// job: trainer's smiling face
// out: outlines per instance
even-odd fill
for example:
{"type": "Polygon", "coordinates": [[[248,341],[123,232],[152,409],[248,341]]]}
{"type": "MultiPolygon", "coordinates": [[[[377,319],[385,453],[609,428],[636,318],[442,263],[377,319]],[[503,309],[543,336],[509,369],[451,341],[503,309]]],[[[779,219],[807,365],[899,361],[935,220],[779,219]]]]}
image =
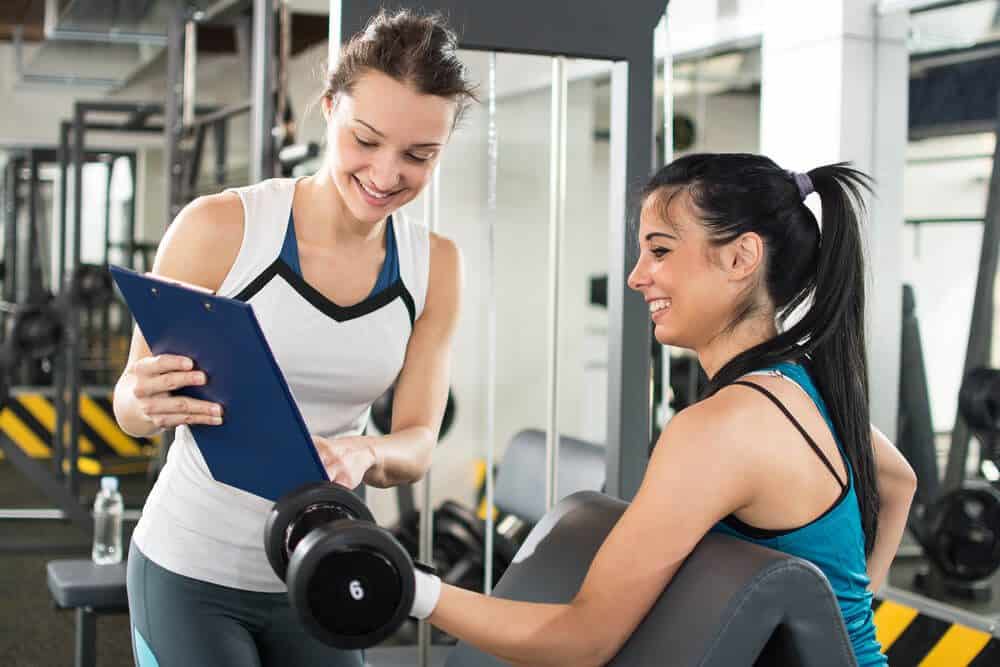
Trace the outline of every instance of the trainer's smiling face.
{"type": "Polygon", "coordinates": [[[324,98],[323,105],[328,124],[328,143],[327,168],[346,206],[357,220],[374,224],[415,198],[427,183],[451,132],[457,107],[454,101],[439,96],[422,94],[411,86],[379,72],[369,71],[356,81],[350,93],[340,93],[332,99],[324,98]]]}

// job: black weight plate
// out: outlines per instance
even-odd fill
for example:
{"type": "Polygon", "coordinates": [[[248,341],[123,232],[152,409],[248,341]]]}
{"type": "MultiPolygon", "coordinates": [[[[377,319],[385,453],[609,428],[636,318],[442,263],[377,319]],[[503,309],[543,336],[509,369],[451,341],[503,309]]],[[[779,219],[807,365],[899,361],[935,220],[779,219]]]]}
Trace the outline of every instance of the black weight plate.
{"type": "Polygon", "coordinates": [[[295,524],[301,518],[312,527],[325,518],[330,521],[346,518],[374,523],[374,518],[370,510],[358,496],[341,485],[328,482],[309,483],[282,497],[275,503],[265,522],[265,551],[271,567],[281,579],[285,580],[289,559],[288,546],[294,547],[306,535],[305,524],[297,531],[295,524]]]}
{"type": "Polygon", "coordinates": [[[959,412],[968,425],[975,431],[994,431],[1000,429],[1000,370],[982,367],[978,367],[969,371],[964,378],[959,393],[959,412]]]}
{"type": "Polygon", "coordinates": [[[290,602],[308,632],[330,646],[351,650],[365,648],[379,643],[396,631],[408,616],[413,604],[415,587],[413,561],[400,544],[388,532],[371,523],[343,520],[317,529],[304,538],[292,555],[288,570],[288,593],[290,602]]]}
{"type": "Polygon", "coordinates": [[[990,577],[1000,566],[1000,493],[988,486],[982,485],[972,488],[965,488],[950,492],[935,501],[928,513],[928,556],[945,576],[960,581],[979,581],[990,577]]]}

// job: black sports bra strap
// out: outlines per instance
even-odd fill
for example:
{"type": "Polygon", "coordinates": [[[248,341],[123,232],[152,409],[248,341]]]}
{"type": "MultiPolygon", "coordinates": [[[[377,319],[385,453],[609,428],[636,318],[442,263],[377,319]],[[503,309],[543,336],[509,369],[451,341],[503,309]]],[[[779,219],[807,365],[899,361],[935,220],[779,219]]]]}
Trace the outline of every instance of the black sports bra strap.
{"type": "Polygon", "coordinates": [[[736,385],[740,385],[752,388],[763,394],[775,404],[797,429],[843,489],[847,487],[846,483],[842,481],[827,457],[808,433],[786,407],[772,392],[760,385],[752,382],[742,381],[735,381],[730,384],[736,385]]]}

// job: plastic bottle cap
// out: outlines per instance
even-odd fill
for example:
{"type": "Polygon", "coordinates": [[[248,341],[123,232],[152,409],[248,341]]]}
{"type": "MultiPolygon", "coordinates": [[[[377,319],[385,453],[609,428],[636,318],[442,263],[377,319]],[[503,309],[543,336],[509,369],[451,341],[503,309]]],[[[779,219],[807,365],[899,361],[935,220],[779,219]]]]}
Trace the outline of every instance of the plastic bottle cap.
{"type": "Polygon", "coordinates": [[[117,477],[111,476],[106,476],[101,478],[101,490],[108,492],[117,492],[119,485],[119,481],[117,477]]]}

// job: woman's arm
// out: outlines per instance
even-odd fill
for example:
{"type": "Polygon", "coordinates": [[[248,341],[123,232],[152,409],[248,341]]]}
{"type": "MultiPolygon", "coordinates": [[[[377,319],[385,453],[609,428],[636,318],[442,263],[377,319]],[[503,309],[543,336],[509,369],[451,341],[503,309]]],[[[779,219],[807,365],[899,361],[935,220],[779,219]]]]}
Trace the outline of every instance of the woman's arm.
{"type": "MultiPolygon", "coordinates": [[[[184,208],[167,230],[158,248],[152,273],[215,291],[219,288],[235,261],[242,242],[243,232],[243,210],[239,198],[230,192],[196,199],[184,208]]],[[[137,326],[133,333],[127,365],[114,389],[113,406],[118,423],[125,432],[138,437],[152,435],[161,430],[183,423],[214,424],[213,404],[189,398],[169,396],[169,392],[184,386],[200,384],[204,381],[201,373],[193,370],[189,360],[175,355],[160,355],[154,358],[137,326]]]]}
{"type": "Polygon", "coordinates": [[[394,391],[391,433],[371,440],[375,461],[363,479],[369,485],[384,488],[421,479],[430,465],[444,412],[449,389],[451,346],[458,319],[461,294],[462,272],[461,256],[455,244],[448,239],[432,234],[430,240],[430,273],[424,310],[415,323],[407,348],[404,364],[394,391]]]}
{"type": "Polygon", "coordinates": [[[889,568],[896,554],[906,526],[911,503],[917,486],[917,478],[912,468],[892,443],[876,428],[872,426],[872,439],[880,500],[879,524],[872,552],[868,560],[868,575],[870,579],[870,591],[877,592],[886,580],[889,568]]]}
{"type": "Polygon", "coordinates": [[[657,445],[637,495],[600,548],[576,597],[568,604],[535,604],[488,597],[450,586],[442,586],[441,597],[429,620],[446,632],[508,662],[527,665],[599,665],[607,662],[618,652],[694,547],[718,520],[750,502],[753,483],[748,472],[750,449],[729,445],[741,441],[733,435],[733,427],[705,402],[679,413],[668,424],[657,445]]]}

